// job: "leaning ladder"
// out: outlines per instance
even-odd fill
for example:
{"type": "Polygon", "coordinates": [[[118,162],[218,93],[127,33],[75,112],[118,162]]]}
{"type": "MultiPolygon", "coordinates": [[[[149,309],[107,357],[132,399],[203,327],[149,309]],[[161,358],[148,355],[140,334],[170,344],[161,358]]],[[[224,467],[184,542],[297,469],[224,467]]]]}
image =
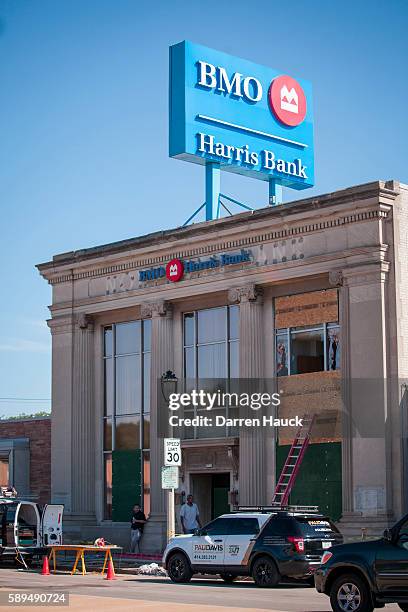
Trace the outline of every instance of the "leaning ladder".
{"type": "Polygon", "coordinates": [[[282,507],[287,505],[289,497],[294,485],[298,473],[310,441],[311,432],[316,418],[315,413],[311,416],[305,415],[302,420],[302,426],[299,427],[289,452],[278,481],[276,485],[272,501],[272,505],[278,507],[282,507]]]}

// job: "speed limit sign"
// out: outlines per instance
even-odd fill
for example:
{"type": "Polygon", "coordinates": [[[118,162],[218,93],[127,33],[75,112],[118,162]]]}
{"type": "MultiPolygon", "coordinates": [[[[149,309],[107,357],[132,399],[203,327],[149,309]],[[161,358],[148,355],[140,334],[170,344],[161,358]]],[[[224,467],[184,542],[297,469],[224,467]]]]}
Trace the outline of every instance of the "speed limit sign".
{"type": "Polygon", "coordinates": [[[181,444],[180,439],[174,438],[164,438],[164,466],[176,466],[181,467],[181,444]]]}

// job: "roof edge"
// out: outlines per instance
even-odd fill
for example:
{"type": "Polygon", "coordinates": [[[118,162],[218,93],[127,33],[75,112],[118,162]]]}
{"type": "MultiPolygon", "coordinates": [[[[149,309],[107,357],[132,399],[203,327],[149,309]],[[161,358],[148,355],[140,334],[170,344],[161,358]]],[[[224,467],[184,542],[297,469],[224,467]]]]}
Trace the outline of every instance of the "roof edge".
{"type": "Polygon", "coordinates": [[[380,180],[363,184],[328,193],[290,202],[276,206],[268,206],[248,212],[247,211],[212,221],[205,221],[187,226],[182,226],[153,232],[140,236],[101,245],[58,254],[50,261],[35,265],[42,275],[48,270],[57,268],[71,263],[75,264],[104,254],[111,255],[128,249],[146,247],[158,242],[176,240],[199,234],[205,231],[215,232],[230,226],[235,226],[245,222],[250,219],[251,221],[260,220],[266,217],[279,217],[296,213],[309,207],[318,208],[338,204],[345,201],[354,201],[366,197],[385,195],[389,198],[394,199],[400,194],[400,182],[393,180],[380,180]]]}

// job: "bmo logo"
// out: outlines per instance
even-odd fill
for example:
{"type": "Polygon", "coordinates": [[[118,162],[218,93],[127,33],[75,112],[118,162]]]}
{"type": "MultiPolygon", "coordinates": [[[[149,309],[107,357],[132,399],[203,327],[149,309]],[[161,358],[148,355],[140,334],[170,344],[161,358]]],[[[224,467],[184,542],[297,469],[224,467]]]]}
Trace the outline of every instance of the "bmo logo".
{"type": "MultiPolygon", "coordinates": [[[[204,89],[228,96],[234,99],[243,99],[253,104],[260,103],[265,95],[261,81],[255,77],[236,72],[230,75],[224,67],[216,66],[210,63],[199,60],[197,64],[197,85],[204,89]]],[[[270,84],[267,97],[272,114],[283,124],[290,127],[294,127],[302,123],[306,114],[307,107],[305,94],[300,84],[290,76],[283,75],[274,79],[270,84]]]]}
{"type": "Polygon", "coordinates": [[[178,282],[182,278],[184,271],[184,266],[182,261],[178,259],[173,259],[167,263],[166,268],[166,276],[169,281],[174,282],[178,282]]]}
{"type": "Polygon", "coordinates": [[[290,76],[285,75],[275,78],[271,84],[268,93],[268,99],[271,110],[280,122],[290,127],[294,127],[302,123],[305,117],[307,108],[306,97],[302,88],[298,82],[290,76]]]}

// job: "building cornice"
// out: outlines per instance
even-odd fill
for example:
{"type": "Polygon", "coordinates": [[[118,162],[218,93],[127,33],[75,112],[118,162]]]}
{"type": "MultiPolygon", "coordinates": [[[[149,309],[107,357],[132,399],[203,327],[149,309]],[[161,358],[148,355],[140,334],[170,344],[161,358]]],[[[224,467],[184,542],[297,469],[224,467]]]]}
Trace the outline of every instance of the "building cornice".
{"type": "MultiPolygon", "coordinates": [[[[112,309],[134,307],[146,302],[175,300],[203,294],[209,291],[213,293],[230,290],[242,285],[242,269],[231,271],[227,277],[211,273],[191,279],[188,283],[168,284],[154,285],[150,287],[141,287],[128,291],[83,298],[75,300],[75,311],[101,313],[112,309]],[[178,295],[173,295],[176,289],[178,295]]],[[[247,268],[245,272],[246,285],[253,284],[260,286],[270,283],[272,272],[275,283],[285,282],[306,277],[316,277],[336,271],[341,271],[346,267],[354,267],[364,265],[377,266],[386,260],[388,249],[387,245],[379,246],[357,247],[328,254],[310,256],[307,260],[303,259],[289,260],[285,262],[247,268]]],[[[54,303],[50,308],[53,317],[62,318],[70,315],[72,308],[72,301],[54,303]]]]}
{"type": "MultiPolygon", "coordinates": [[[[338,209],[333,210],[331,206],[339,204],[338,198],[333,197],[339,193],[285,205],[283,210],[277,207],[239,214],[227,219],[198,224],[192,228],[190,238],[186,239],[186,234],[180,231],[180,240],[176,239],[180,230],[171,230],[161,233],[164,239],[151,244],[149,248],[136,239],[83,251],[74,252],[65,258],[57,256],[54,261],[37,266],[41,274],[53,285],[77,280],[101,277],[161,265],[167,262],[170,256],[182,259],[200,257],[275,241],[288,239],[350,224],[386,218],[391,210],[391,205],[379,201],[380,193],[395,197],[398,193],[394,191],[377,189],[375,202],[370,205],[366,203],[364,210],[358,210],[350,199],[351,190],[343,190],[349,195],[347,202],[350,206],[350,213],[346,214],[338,209]],[[207,243],[194,246],[193,239],[201,242],[204,236],[207,243]],[[333,196],[324,207],[320,200],[333,196]],[[230,235],[226,233],[226,228],[233,228],[234,232],[230,235]],[[305,213],[310,217],[305,224],[305,213]],[[122,250],[117,251],[119,244],[122,244],[122,250]],[[225,238],[219,236],[225,231],[225,238]],[[212,233],[216,227],[217,234],[212,233]],[[173,247],[177,240],[177,248],[173,247]],[[138,255],[134,252],[141,251],[138,255]]],[[[359,194],[359,200],[373,194],[375,184],[370,184],[371,190],[359,194]]]]}

